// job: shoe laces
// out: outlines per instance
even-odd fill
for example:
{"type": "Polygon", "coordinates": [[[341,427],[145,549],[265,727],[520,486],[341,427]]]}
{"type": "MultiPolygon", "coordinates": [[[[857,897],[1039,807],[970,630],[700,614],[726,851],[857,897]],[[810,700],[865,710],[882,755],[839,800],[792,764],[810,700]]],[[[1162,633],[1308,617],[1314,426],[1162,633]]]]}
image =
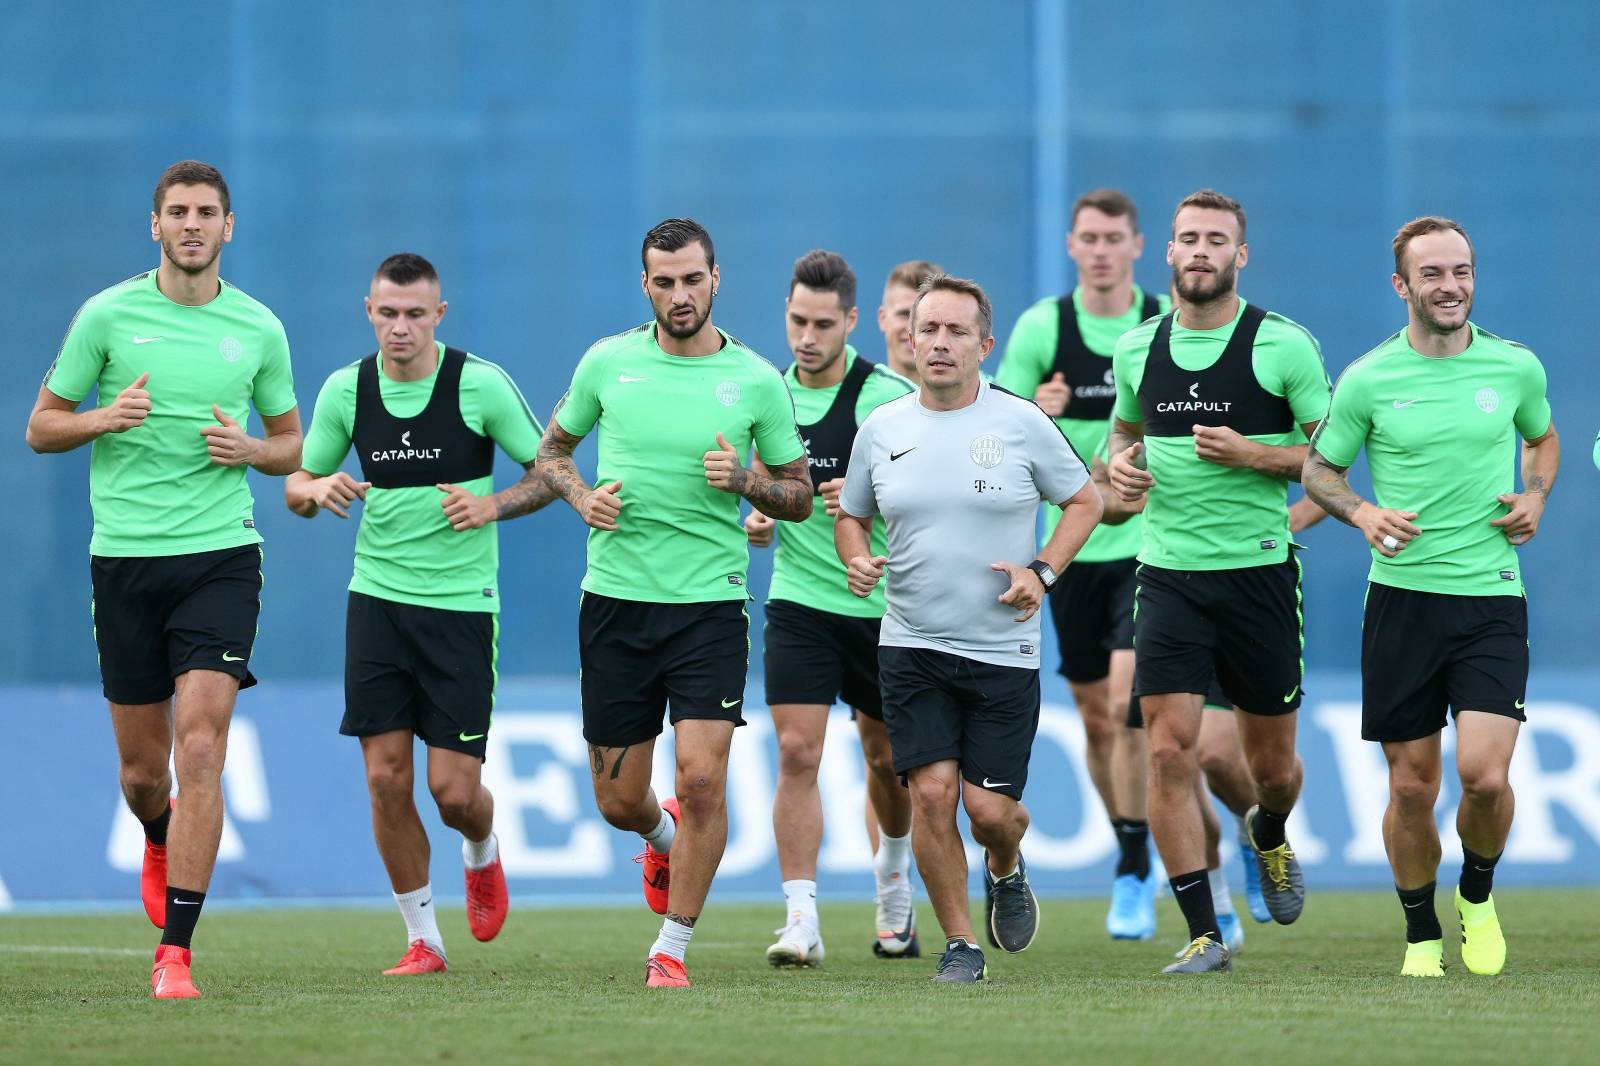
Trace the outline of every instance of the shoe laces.
{"type": "Polygon", "coordinates": [[[878,891],[876,901],[880,928],[896,932],[904,928],[910,918],[913,907],[913,896],[909,882],[902,880],[892,888],[878,891]]]}
{"type": "Polygon", "coordinates": [[[1187,962],[1196,955],[1205,951],[1208,947],[1216,942],[1207,936],[1201,936],[1193,939],[1180,957],[1179,962],[1187,962]]]}
{"type": "Polygon", "coordinates": [[[1288,874],[1288,863],[1296,856],[1286,843],[1272,850],[1258,853],[1265,864],[1269,877],[1272,881],[1276,890],[1281,892],[1290,890],[1290,882],[1288,874]]]}
{"type": "Polygon", "coordinates": [[[1019,909],[1023,914],[1031,910],[1033,902],[1026,879],[1019,875],[1011,875],[1005,879],[994,881],[991,889],[997,907],[1003,906],[1019,909]]]}
{"type": "Polygon", "coordinates": [[[948,948],[941,955],[937,973],[942,975],[960,969],[971,970],[975,969],[966,958],[974,950],[964,945],[952,948],[948,948]]]}

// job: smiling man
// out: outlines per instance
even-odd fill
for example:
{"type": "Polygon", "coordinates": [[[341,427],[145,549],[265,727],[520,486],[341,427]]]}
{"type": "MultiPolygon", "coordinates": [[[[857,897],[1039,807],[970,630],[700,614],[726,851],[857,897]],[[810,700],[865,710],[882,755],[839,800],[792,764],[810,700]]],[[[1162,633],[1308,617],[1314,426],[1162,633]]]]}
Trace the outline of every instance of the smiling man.
{"type": "Polygon", "coordinates": [[[1286,485],[1299,477],[1307,446],[1296,443],[1297,428],[1309,437],[1327,411],[1329,388],[1319,345],[1299,324],[1239,299],[1236,275],[1248,263],[1245,210],[1231,198],[1207,188],[1182,199],[1174,214],[1167,258],[1173,270],[1177,309],[1122,336],[1112,356],[1116,390],[1109,470],[1111,485],[1128,504],[1148,497],[1135,603],[1136,687],[1148,733],[1150,825],[1190,932],[1190,946],[1167,974],[1231,970],[1210,892],[1196,782],[1202,710],[1213,676],[1238,715],[1239,734],[1260,802],[1246,820],[1268,910],[1283,925],[1297,920],[1304,901],[1304,876],[1285,835],[1285,822],[1299,795],[1303,771],[1294,747],[1303,676],[1300,567],[1291,550],[1286,485]]]}
{"type": "Polygon", "coordinates": [[[260,609],[262,555],[244,468],[284,475],[299,466],[301,435],[286,337],[278,319],[264,306],[220,278],[220,253],[235,229],[227,184],[215,167],[190,159],[169,166],[156,184],[149,232],[161,250],[159,266],[92,296],[76,314],[29,418],[26,440],[38,452],[66,452],[92,441],[89,483],[95,530],[90,544],[94,630],[120,761],[121,792],[147,834],[141,888],[146,914],[164,932],[151,972],[155,998],[196,998],[190,944],[212,873],[222,825],[221,771],[237,692],[257,682],[248,668],[260,609]],[[265,438],[250,437],[244,429],[252,404],[261,416],[265,438]],[[183,786],[182,803],[172,808],[171,759],[183,786]],[[76,410],[92,389],[99,390],[95,408],[76,410]]]}
{"type": "Polygon", "coordinates": [[[1039,716],[1039,609],[1046,593],[1092,531],[1102,511],[1099,494],[1065,436],[1034,403],[979,380],[979,363],[993,348],[991,305],[981,286],[942,274],[925,282],[912,309],[920,390],[873,410],[856,435],[835,529],[835,547],[853,594],[866,599],[888,573],[887,609],[880,633],[879,681],[896,770],[911,788],[913,847],[920,873],[947,941],[935,981],[970,984],[985,978],[986,962],[974,938],[967,896],[967,862],[955,814],[964,805],[976,841],[985,848],[986,931],[991,944],[1013,954],[1029,947],[1038,931],[1038,911],[1019,847],[1030,820],[1021,802],[1039,716]],[[1037,509],[1042,498],[1063,508],[1063,516],[1047,543],[1035,553],[1037,509]],[[885,519],[888,551],[873,550],[871,538],[875,515],[885,519]]]}
{"type": "Polygon", "coordinates": [[[812,513],[813,488],[789,393],[777,368],[712,324],[712,308],[720,277],[710,234],[692,219],[672,218],[653,227],[642,241],[640,285],[653,310],[653,321],[594,344],[582,358],[541,442],[537,461],[544,479],[591,526],[579,618],[581,700],[596,802],[609,824],[641,836],[645,901],[666,920],[645,961],[648,987],[688,987],[684,956],[727,841],[726,772],[733,731],[742,721],[749,646],[746,579],[748,548],[738,515],[741,497],[772,518],[800,523],[812,513]],[[675,735],[676,796],[659,802],[650,782],[654,746],[668,708],[675,735]],[[572,453],[587,434],[600,430],[596,480],[593,486],[579,475],[572,453]],[[762,469],[752,470],[740,461],[753,445],[760,450],[762,469]]]}
{"type": "Polygon", "coordinates": [[[1441,775],[1441,735],[1452,711],[1457,726],[1456,761],[1462,796],[1455,823],[1465,853],[1455,900],[1462,930],[1461,959],[1473,974],[1499,974],[1507,949],[1491,895],[1493,872],[1509,833],[1515,803],[1507,775],[1525,709],[1528,662],[1527,606],[1515,549],[1536,535],[1561,457],[1541,363],[1528,348],[1489,333],[1470,321],[1476,278],[1474,249],[1460,224],[1431,215],[1407,222],[1394,237],[1392,286],[1408,308],[1408,325],[1344,371],[1303,469],[1306,491],[1331,514],[1361,530],[1373,554],[1363,621],[1363,739],[1381,743],[1389,766],[1390,798],[1383,824],[1386,847],[1406,919],[1407,943],[1401,975],[1443,976],[1443,941],[1433,899],[1441,850],[1434,811],[1441,775]],[[1377,502],[1365,501],[1350,488],[1346,472],[1364,446],[1377,502]],[[1518,437],[1524,492],[1513,491],[1518,437]]]}

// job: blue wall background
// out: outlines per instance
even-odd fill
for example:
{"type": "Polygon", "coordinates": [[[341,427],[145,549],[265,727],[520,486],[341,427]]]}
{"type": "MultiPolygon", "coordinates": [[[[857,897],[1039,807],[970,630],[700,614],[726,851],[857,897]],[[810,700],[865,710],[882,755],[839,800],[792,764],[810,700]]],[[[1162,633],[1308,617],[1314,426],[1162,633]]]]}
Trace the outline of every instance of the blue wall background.
{"type": "MultiPolygon", "coordinates": [[[[1526,554],[1536,670],[1589,665],[1594,577],[1581,563],[1597,518],[1588,453],[1597,402],[1588,307],[1600,156],[1600,8],[1580,0],[1524,5],[1464,0],[1448,13],[1409,0],[1313,5],[1080,4],[1051,0],[903,5],[850,2],[653,4],[126,2],[100,0],[73,9],[37,2],[8,6],[0,50],[0,195],[12,214],[7,358],[0,360],[0,485],[13,513],[0,527],[0,681],[91,681],[97,672],[89,631],[87,453],[36,458],[21,443],[25,416],[74,308],[90,294],[156,262],[146,231],[150,188],[163,165],[187,155],[215,161],[230,179],[239,223],[223,273],[277,311],[291,336],[303,417],[327,373],[373,346],[359,303],[374,264],[395,249],[421,250],[440,266],[452,305],[444,336],[508,367],[538,411],[548,413],[587,343],[645,319],[636,256],[642,231],[666,214],[695,214],[713,230],[725,276],[716,321],[784,364],[781,304],[792,259],[816,245],[844,252],[863,280],[862,350],[882,355],[871,317],[880,278],[896,260],[927,256],[988,286],[1004,327],[1032,300],[1070,284],[1061,238],[1071,197],[1090,186],[1119,185],[1142,204],[1151,241],[1138,275],[1147,286],[1165,285],[1161,240],[1171,203],[1208,184],[1240,197],[1252,216],[1245,295],[1300,320],[1320,338],[1334,373],[1404,322],[1389,286],[1389,240],[1400,221],[1427,211],[1458,217],[1475,237],[1481,269],[1476,319],[1542,355],[1569,459],[1542,533],[1526,554]]],[[[254,667],[266,679],[334,677],[340,671],[342,610],[354,525],[290,517],[274,481],[253,476],[266,545],[267,607],[254,667]]],[[[583,527],[562,507],[504,528],[502,669],[513,674],[568,674],[576,668],[574,603],[582,567],[583,527]]],[[[1364,554],[1353,531],[1329,523],[1308,533],[1308,664],[1328,671],[1355,667],[1364,554]]]]}

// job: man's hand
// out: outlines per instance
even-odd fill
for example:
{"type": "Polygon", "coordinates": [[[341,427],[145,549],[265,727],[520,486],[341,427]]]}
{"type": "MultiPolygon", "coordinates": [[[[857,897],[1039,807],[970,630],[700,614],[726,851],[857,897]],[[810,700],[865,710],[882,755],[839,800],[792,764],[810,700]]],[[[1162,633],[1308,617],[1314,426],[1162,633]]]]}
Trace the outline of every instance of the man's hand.
{"type": "Polygon", "coordinates": [[[1000,602],[1024,612],[1013,619],[1017,622],[1022,622],[1031,618],[1038,610],[1046,593],[1041,579],[1037,573],[1031,569],[1003,561],[991,563],[991,570],[1007,575],[1010,582],[1008,589],[997,598],[1000,602]]]}
{"type": "Polygon", "coordinates": [[[614,531],[618,529],[618,517],[625,501],[619,496],[623,483],[619,480],[608,485],[598,486],[580,498],[577,508],[579,515],[590,527],[604,531],[614,531]]]}
{"type": "Polygon", "coordinates": [[[835,478],[818,485],[818,491],[824,500],[825,512],[829,517],[837,517],[840,513],[839,499],[844,485],[844,478],[835,478]]]}
{"type": "Polygon", "coordinates": [[[145,372],[117,395],[113,402],[99,411],[100,424],[98,428],[100,433],[121,433],[142,424],[152,409],[150,394],[144,387],[149,380],[149,373],[145,372]]]}
{"type": "Polygon", "coordinates": [[[1364,500],[1351,515],[1351,524],[1362,531],[1368,543],[1384,557],[1393,559],[1414,538],[1421,534],[1422,530],[1412,523],[1418,518],[1418,513],[1377,507],[1364,500]]]}
{"type": "Polygon", "coordinates": [[[1058,372],[1048,381],[1040,384],[1036,390],[1034,399],[1037,405],[1048,415],[1054,418],[1061,418],[1071,401],[1071,390],[1062,373],[1058,372]]]}
{"type": "Polygon", "coordinates": [[[1537,492],[1503,494],[1497,497],[1498,501],[1510,509],[1508,513],[1489,524],[1501,528],[1508,541],[1514,546],[1520,546],[1535,537],[1545,504],[1545,494],[1537,492]]]}
{"type": "Polygon", "coordinates": [[[364,500],[367,491],[371,486],[371,482],[357,481],[346,472],[340,471],[331,475],[311,480],[306,486],[306,496],[318,508],[327,510],[344,520],[349,518],[348,508],[355,499],[364,500]]]}
{"type": "Polygon", "coordinates": [[[1111,486],[1125,503],[1138,503],[1155,484],[1153,477],[1142,467],[1144,460],[1144,442],[1135,442],[1126,449],[1113,455],[1109,467],[1109,478],[1111,486]]]}
{"type": "Polygon", "coordinates": [[[436,484],[437,489],[446,494],[441,503],[443,511],[453,530],[459,532],[480,528],[497,519],[498,508],[492,496],[478,496],[459,486],[446,483],[436,484]]]}
{"type": "Polygon", "coordinates": [[[1221,466],[1238,468],[1252,466],[1256,444],[1230,428],[1195,425],[1192,429],[1196,456],[1200,459],[1221,466]]]}
{"type": "Polygon", "coordinates": [[[261,442],[249,436],[238,422],[223,412],[215,403],[212,412],[219,425],[203,427],[198,433],[205,439],[211,461],[218,465],[233,467],[249,465],[258,457],[261,442]]]}
{"type": "Polygon", "coordinates": [[[776,520],[759,512],[752,510],[743,521],[749,545],[758,548],[770,547],[773,543],[776,520]]]}
{"type": "Polygon", "coordinates": [[[851,558],[847,565],[847,581],[851,592],[862,599],[868,597],[883,576],[888,559],[883,556],[873,556],[859,555],[851,558]]]}
{"type": "Polygon", "coordinates": [[[707,483],[718,490],[739,495],[745,488],[748,471],[744,468],[734,448],[719,431],[716,435],[717,448],[705,453],[703,460],[707,483]]]}

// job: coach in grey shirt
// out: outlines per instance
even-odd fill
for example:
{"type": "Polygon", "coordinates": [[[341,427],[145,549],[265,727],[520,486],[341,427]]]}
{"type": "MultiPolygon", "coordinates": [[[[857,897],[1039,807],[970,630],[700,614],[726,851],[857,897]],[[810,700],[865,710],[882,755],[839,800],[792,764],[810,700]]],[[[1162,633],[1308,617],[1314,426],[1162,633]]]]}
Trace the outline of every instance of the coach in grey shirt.
{"type": "Polygon", "coordinates": [[[1082,462],[1053,421],[1032,402],[980,381],[978,365],[993,347],[991,304],[974,282],[939,275],[922,285],[912,311],[912,337],[920,391],[878,407],[861,426],[854,443],[834,534],[852,592],[865,597],[888,570],[893,575],[880,640],[880,687],[896,770],[907,779],[913,798],[913,848],[921,875],[948,942],[935,980],[966,984],[983,978],[986,966],[969,918],[965,853],[955,819],[958,799],[966,806],[975,840],[985,848],[986,923],[990,943],[1012,953],[1027,948],[1037,931],[1038,913],[1019,848],[1029,820],[1021,799],[1039,713],[1039,607],[1045,594],[1098,522],[1102,504],[1082,462]],[[1034,554],[1039,499],[1060,504],[1064,516],[1044,548],[1034,554]],[[880,512],[886,518],[889,556],[872,556],[869,544],[872,517],[880,512]]]}

